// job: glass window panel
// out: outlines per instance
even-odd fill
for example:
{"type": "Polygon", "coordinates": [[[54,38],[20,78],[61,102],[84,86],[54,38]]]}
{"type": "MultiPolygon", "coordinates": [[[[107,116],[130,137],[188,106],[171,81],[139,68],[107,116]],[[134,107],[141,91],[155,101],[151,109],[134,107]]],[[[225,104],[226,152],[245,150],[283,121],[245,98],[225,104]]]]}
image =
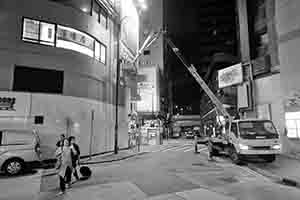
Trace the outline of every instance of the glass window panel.
{"type": "Polygon", "coordinates": [[[296,128],[296,121],[294,120],[286,120],[286,125],[288,129],[292,128],[296,128]]]}
{"type": "Polygon", "coordinates": [[[297,134],[297,130],[295,129],[288,129],[287,137],[288,136],[290,138],[297,138],[298,137],[297,134]]]}
{"type": "Polygon", "coordinates": [[[95,59],[99,61],[100,61],[100,43],[96,41],[95,42],[95,59]]]}
{"type": "Polygon", "coordinates": [[[39,38],[39,21],[30,19],[24,18],[23,31],[23,39],[25,38],[34,40],[38,40],[39,38]]]}
{"type": "Polygon", "coordinates": [[[103,27],[107,28],[107,14],[102,11],[100,14],[100,24],[104,26],[103,27]]]}
{"type": "Polygon", "coordinates": [[[300,119],[296,119],[298,120],[295,120],[297,125],[297,128],[300,128],[300,119]]]}
{"type": "Polygon", "coordinates": [[[54,24],[44,23],[46,22],[41,22],[40,25],[40,39],[42,42],[40,43],[47,44],[54,44],[55,38],[55,26],[54,24]]]}
{"type": "Polygon", "coordinates": [[[105,64],[106,64],[106,47],[103,45],[101,45],[101,54],[100,52],[101,58],[101,62],[105,64]]]}
{"type": "Polygon", "coordinates": [[[92,12],[92,16],[97,19],[98,22],[100,19],[100,15],[99,17],[100,11],[100,7],[98,3],[97,4],[96,0],[94,0],[92,12]]]}

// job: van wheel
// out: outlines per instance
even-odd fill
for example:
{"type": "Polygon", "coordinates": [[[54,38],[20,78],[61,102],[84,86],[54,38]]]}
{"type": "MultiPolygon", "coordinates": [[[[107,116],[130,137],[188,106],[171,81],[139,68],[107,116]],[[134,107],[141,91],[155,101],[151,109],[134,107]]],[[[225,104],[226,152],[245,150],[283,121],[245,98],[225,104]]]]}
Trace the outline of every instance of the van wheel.
{"type": "Polygon", "coordinates": [[[230,159],[231,159],[233,163],[238,165],[241,164],[241,160],[240,156],[237,152],[234,147],[231,147],[230,152],[230,159]]]}
{"type": "Polygon", "coordinates": [[[23,172],[25,167],[25,164],[23,160],[15,158],[16,159],[11,159],[5,162],[4,166],[4,170],[7,175],[12,175],[10,176],[17,175],[23,172]]]}

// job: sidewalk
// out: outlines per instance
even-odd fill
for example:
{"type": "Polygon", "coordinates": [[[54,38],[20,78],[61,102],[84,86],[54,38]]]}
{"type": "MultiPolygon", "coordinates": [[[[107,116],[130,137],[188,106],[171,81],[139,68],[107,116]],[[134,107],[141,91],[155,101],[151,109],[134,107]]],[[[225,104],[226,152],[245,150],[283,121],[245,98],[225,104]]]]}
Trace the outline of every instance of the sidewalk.
{"type": "Polygon", "coordinates": [[[296,139],[285,139],[287,144],[287,149],[285,153],[283,155],[287,157],[295,159],[300,160],[300,140],[296,139]]]}
{"type": "Polygon", "coordinates": [[[286,155],[279,155],[274,163],[271,163],[266,165],[265,163],[249,164],[249,168],[254,170],[261,174],[270,178],[277,182],[296,187],[300,187],[300,160],[294,158],[286,155]]]}

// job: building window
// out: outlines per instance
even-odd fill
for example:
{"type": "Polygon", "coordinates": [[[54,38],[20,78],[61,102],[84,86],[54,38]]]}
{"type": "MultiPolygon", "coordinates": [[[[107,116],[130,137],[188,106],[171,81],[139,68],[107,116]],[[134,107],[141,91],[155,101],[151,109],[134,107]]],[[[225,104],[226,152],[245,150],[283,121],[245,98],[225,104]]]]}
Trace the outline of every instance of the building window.
{"type": "Polygon", "coordinates": [[[92,14],[97,20],[101,25],[107,29],[108,27],[108,15],[105,9],[99,4],[97,0],[94,0],[93,5],[92,14]]]}
{"type": "Polygon", "coordinates": [[[105,46],[101,44],[100,55],[100,61],[104,64],[106,64],[106,47],[105,46]]]}
{"type": "Polygon", "coordinates": [[[95,41],[95,59],[99,61],[100,61],[100,56],[101,58],[100,53],[100,43],[97,41],[95,41]]]}
{"type": "Polygon", "coordinates": [[[101,62],[101,63],[106,64],[106,46],[105,46],[97,41],[95,41],[95,59],[101,62]]]}
{"type": "Polygon", "coordinates": [[[64,72],[60,71],[44,69],[31,68],[31,67],[16,66],[14,72],[13,87],[13,91],[26,92],[52,93],[58,94],[62,94],[63,92],[64,72]]]}
{"type": "Polygon", "coordinates": [[[151,53],[151,51],[149,50],[144,50],[144,55],[150,55],[151,53]]]}
{"type": "Polygon", "coordinates": [[[54,46],[55,38],[55,24],[48,23],[30,19],[24,18],[22,40],[31,42],[43,44],[47,45],[54,46]]]}
{"type": "Polygon", "coordinates": [[[105,27],[106,30],[108,25],[107,13],[102,9],[100,13],[100,24],[104,27],[105,27]]]}
{"type": "Polygon", "coordinates": [[[96,59],[106,65],[106,46],[87,34],[72,28],[54,24],[26,18],[24,18],[22,40],[24,41],[36,43],[53,46],[57,47],[71,50],[87,55],[96,59]]]}
{"type": "Polygon", "coordinates": [[[287,112],[285,116],[286,120],[287,136],[290,138],[300,138],[300,112],[287,112]]]}

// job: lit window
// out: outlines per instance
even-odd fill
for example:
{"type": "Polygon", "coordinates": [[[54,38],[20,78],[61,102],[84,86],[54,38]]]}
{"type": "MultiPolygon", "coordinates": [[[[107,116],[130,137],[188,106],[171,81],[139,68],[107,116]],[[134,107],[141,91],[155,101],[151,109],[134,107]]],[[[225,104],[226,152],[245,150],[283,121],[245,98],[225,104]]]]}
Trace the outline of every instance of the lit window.
{"type": "Polygon", "coordinates": [[[100,43],[96,41],[95,42],[95,59],[99,61],[100,61],[100,43]]]}
{"type": "Polygon", "coordinates": [[[23,35],[22,39],[26,41],[37,42],[38,42],[39,38],[39,21],[28,19],[25,18],[24,20],[23,27],[23,35]]]}
{"type": "Polygon", "coordinates": [[[32,42],[44,44],[54,46],[55,36],[55,25],[50,23],[42,22],[35,20],[25,18],[24,20],[23,27],[23,33],[22,40],[32,42]]]}
{"type": "Polygon", "coordinates": [[[54,46],[55,36],[55,26],[56,25],[52,24],[41,22],[40,25],[40,40],[42,44],[44,44],[54,46]]]}
{"type": "Polygon", "coordinates": [[[103,45],[101,45],[101,53],[100,51],[101,60],[100,61],[104,64],[106,64],[106,47],[103,45]]]}
{"type": "Polygon", "coordinates": [[[91,57],[94,57],[94,39],[86,34],[76,30],[72,28],[61,26],[59,25],[57,29],[57,42],[56,46],[62,48],[73,50],[87,55],[91,57]]]}

